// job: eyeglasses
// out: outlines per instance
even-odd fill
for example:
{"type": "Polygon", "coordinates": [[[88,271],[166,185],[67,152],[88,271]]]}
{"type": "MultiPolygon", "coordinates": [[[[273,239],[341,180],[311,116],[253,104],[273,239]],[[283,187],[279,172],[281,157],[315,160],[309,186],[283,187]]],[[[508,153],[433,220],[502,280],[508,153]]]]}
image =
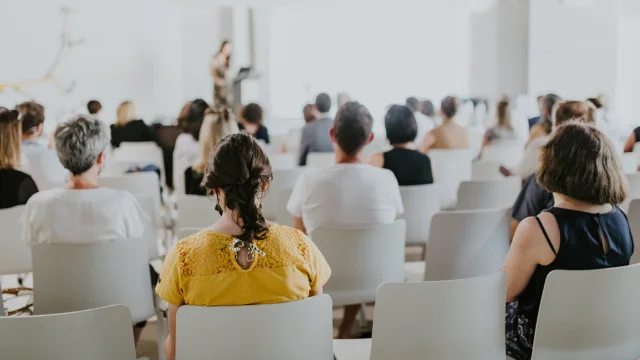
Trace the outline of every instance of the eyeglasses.
{"type": "Polygon", "coordinates": [[[4,123],[6,124],[10,123],[19,119],[19,112],[15,110],[10,110],[6,108],[2,107],[0,107],[0,123],[4,123]]]}

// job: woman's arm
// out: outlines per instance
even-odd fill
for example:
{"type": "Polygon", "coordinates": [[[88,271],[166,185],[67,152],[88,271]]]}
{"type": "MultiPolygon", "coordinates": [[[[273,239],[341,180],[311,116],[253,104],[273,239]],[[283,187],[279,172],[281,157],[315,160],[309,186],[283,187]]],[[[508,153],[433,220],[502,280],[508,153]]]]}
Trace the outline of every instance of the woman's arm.
{"type": "Polygon", "coordinates": [[[625,153],[632,152],[634,152],[633,151],[636,141],[635,131],[632,131],[626,142],[624,147],[624,151],[625,153]]]}
{"type": "Polygon", "coordinates": [[[168,321],[168,327],[169,333],[165,342],[164,346],[164,350],[165,356],[167,360],[175,360],[175,351],[176,329],[176,314],[179,307],[170,303],[167,311],[168,321]]]}
{"type": "Polygon", "coordinates": [[[295,217],[294,215],[294,227],[297,229],[301,231],[306,235],[306,230],[305,226],[301,217],[295,217]]]}

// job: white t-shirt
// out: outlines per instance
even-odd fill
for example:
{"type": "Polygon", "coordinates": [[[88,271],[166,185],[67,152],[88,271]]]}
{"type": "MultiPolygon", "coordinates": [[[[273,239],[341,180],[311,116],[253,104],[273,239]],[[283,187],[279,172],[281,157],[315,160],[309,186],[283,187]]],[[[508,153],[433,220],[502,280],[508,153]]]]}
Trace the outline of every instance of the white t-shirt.
{"type": "Polygon", "coordinates": [[[133,195],[123,190],[108,188],[103,188],[83,190],[72,190],[61,188],[37,193],[31,197],[27,203],[22,219],[24,228],[23,239],[28,245],[43,244],[86,244],[98,242],[132,238],[142,238],[144,231],[144,225],[149,219],[142,211],[133,195]]]}
{"type": "Polygon", "coordinates": [[[304,172],[298,179],[288,203],[287,210],[295,217],[301,217],[308,233],[319,227],[338,228],[360,228],[375,225],[382,225],[391,223],[404,211],[398,183],[396,178],[390,170],[378,168],[367,164],[338,164],[331,167],[311,169],[304,172]]]}
{"type": "Polygon", "coordinates": [[[537,170],[539,163],[539,159],[541,152],[541,148],[547,143],[551,136],[544,136],[533,139],[527,146],[518,171],[518,175],[523,179],[525,179],[537,170]]]}
{"type": "Polygon", "coordinates": [[[22,152],[25,156],[28,162],[23,167],[26,172],[31,175],[37,186],[39,191],[43,191],[64,186],[68,177],[69,172],[62,165],[55,151],[47,148],[36,141],[22,141],[22,152]]]}
{"type": "Polygon", "coordinates": [[[177,137],[173,154],[173,179],[174,187],[178,192],[183,193],[185,188],[182,181],[185,170],[194,164],[199,154],[199,144],[190,133],[182,133],[177,137]]]}
{"type": "Polygon", "coordinates": [[[434,128],[434,120],[429,117],[418,111],[413,113],[416,121],[417,127],[417,135],[415,141],[416,145],[420,145],[424,139],[427,133],[434,128]]]}

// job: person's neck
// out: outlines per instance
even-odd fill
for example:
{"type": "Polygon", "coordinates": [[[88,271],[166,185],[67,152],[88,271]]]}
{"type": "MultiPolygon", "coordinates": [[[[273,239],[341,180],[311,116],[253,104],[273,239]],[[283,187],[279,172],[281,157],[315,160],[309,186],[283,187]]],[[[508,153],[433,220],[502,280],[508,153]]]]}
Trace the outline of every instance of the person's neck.
{"type": "Polygon", "coordinates": [[[407,143],[397,144],[392,144],[391,146],[394,148],[411,149],[415,149],[415,145],[414,142],[405,142],[407,143]]]}
{"type": "Polygon", "coordinates": [[[34,133],[32,134],[23,134],[22,139],[22,141],[29,142],[35,142],[39,139],[40,135],[39,133],[34,133]]]}
{"type": "Polygon", "coordinates": [[[443,124],[448,124],[453,122],[453,118],[448,117],[444,117],[442,118],[443,124]]]}
{"type": "Polygon", "coordinates": [[[336,161],[336,164],[357,164],[362,163],[360,155],[361,155],[361,152],[359,152],[354,155],[349,155],[341,151],[336,151],[335,157],[336,161]]]}
{"type": "Polygon", "coordinates": [[[93,189],[100,188],[97,184],[98,172],[91,169],[83,174],[77,175],[70,175],[66,188],[69,189],[80,190],[93,189]]]}
{"type": "Polygon", "coordinates": [[[610,204],[593,204],[585,202],[557,193],[553,193],[554,202],[554,206],[558,208],[581,211],[585,212],[594,213],[603,213],[608,212],[612,209],[610,204]]]}

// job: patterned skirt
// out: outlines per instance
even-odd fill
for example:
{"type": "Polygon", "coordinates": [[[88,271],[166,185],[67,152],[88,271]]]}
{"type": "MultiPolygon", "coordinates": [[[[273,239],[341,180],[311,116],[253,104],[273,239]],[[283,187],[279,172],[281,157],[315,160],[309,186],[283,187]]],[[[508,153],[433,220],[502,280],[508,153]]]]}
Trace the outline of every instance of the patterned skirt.
{"type": "Polygon", "coordinates": [[[505,323],[506,343],[506,352],[508,356],[516,360],[527,360],[531,359],[535,329],[535,322],[533,322],[522,314],[518,314],[518,302],[506,303],[505,323]]]}

